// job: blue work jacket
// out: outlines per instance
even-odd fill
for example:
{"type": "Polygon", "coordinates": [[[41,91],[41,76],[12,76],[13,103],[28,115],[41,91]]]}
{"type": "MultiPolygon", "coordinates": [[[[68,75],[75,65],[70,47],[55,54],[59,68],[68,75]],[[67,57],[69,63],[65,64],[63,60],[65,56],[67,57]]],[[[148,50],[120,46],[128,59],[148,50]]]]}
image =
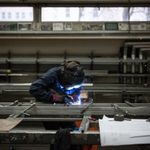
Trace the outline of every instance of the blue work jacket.
{"type": "Polygon", "coordinates": [[[63,86],[60,81],[60,76],[62,75],[61,72],[61,67],[55,67],[51,69],[50,69],[42,76],[31,84],[29,92],[36,98],[36,100],[40,101],[45,102],[53,103],[52,93],[51,90],[53,90],[59,93],[60,94],[64,94],[62,95],[68,94],[70,95],[75,94],[79,95],[80,93],[81,88],[76,88],[69,91],[66,90],[63,86]]]}

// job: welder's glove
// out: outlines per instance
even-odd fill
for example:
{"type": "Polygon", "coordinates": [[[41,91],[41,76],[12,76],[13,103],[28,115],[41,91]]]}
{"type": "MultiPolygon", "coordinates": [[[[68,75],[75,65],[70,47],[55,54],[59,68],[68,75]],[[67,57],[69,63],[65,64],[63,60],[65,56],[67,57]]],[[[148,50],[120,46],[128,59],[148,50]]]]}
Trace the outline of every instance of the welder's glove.
{"type": "Polygon", "coordinates": [[[54,102],[58,103],[56,102],[60,103],[64,101],[64,96],[60,94],[53,90],[51,90],[52,100],[52,102],[56,103],[54,102]]]}
{"type": "Polygon", "coordinates": [[[64,100],[65,104],[70,105],[72,105],[74,102],[74,100],[72,96],[68,95],[67,94],[64,98],[64,100]]]}
{"type": "Polygon", "coordinates": [[[74,101],[74,102],[78,102],[79,98],[78,99],[79,95],[75,93],[71,95],[74,101]]]}

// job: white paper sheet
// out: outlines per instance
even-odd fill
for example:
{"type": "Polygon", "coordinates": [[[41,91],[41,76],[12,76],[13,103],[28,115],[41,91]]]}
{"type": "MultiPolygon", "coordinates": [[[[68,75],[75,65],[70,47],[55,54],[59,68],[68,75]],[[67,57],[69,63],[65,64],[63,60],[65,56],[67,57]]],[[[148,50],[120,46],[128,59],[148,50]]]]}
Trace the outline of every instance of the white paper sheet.
{"type": "Polygon", "coordinates": [[[146,120],[144,119],[132,119],[131,121],[127,120],[121,121],[114,121],[114,119],[112,118],[107,118],[105,115],[102,120],[101,118],[99,121],[100,135],[101,142],[101,146],[125,145],[138,144],[150,144],[150,122],[146,122],[146,120]]]}

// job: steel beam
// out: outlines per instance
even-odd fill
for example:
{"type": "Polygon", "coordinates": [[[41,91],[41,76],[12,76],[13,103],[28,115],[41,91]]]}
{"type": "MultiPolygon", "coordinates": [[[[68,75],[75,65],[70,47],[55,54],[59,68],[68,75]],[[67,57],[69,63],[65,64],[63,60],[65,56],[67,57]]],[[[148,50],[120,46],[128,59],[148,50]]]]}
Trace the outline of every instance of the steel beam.
{"type": "MultiPolygon", "coordinates": [[[[27,113],[29,113],[31,118],[34,117],[57,117],[59,118],[64,117],[68,118],[71,117],[75,117],[79,118],[84,116],[82,115],[91,116],[89,115],[94,115],[98,117],[100,117],[104,115],[114,116],[115,113],[114,108],[111,104],[111,106],[99,107],[101,106],[95,107],[91,106],[86,112],[82,114],[81,111],[82,113],[83,108],[85,108],[85,106],[75,106],[53,105],[48,104],[43,106],[38,106],[36,105],[32,110],[28,110],[27,113]]],[[[145,106],[132,107],[126,106],[121,106],[119,105],[120,108],[124,110],[129,112],[131,114],[135,114],[134,118],[135,117],[138,118],[143,117],[147,118],[150,117],[150,105],[149,107],[146,103],[145,106]]],[[[0,115],[3,116],[8,116],[11,114],[17,114],[26,108],[28,106],[1,106],[0,109],[0,115]]]]}
{"type": "MultiPolygon", "coordinates": [[[[22,131],[13,131],[13,130],[8,133],[0,133],[0,144],[52,144],[54,143],[54,139],[56,131],[22,131]]],[[[100,133],[95,131],[96,132],[89,131],[91,132],[85,132],[84,134],[80,132],[71,132],[71,143],[74,144],[80,145],[81,144],[100,144],[100,133]]]]}
{"type": "MultiPolygon", "coordinates": [[[[83,86],[83,89],[82,90],[87,92],[91,92],[106,93],[122,93],[122,92],[138,94],[140,93],[141,94],[145,94],[149,95],[150,94],[149,90],[150,92],[150,87],[145,87],[140,85],[136,86],[131,86],[127,84],[93,84],[93,86],[83,86]]],[[[0,93],[4,94],[9,92],[10,93],[18,93],[16,94],[20,93],[29,94],[29,88],[31,84],[32,83],[11,83],[9,84],[0,84],[0,93]]]]}
{"type": "Polygon", "coordinates": [[[100,6],[98,5],[103,6],[108,6],[106,7],[111,6],[145,6],[149,5],[149,0],[129,0],[131,1],[125,0],[120,0],[122,1],[118,0],[0,0],[0,4],[5,6],[6,5],[26,5],[33,4],[31,5],[37,4],[47,6],[57,5],[57,6],[59,5],[64,6],[68,5],[66,6],[100,6]]]}

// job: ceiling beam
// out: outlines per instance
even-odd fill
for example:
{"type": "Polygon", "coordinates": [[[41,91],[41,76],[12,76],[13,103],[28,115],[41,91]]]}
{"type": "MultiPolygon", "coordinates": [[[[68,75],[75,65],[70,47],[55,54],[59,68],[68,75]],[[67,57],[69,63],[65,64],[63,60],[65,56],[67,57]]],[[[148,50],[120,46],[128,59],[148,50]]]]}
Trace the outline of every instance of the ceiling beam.
{"type": "Polygon", "coordinates": [[[59,6],[57,5],[62,6],[98,6],[96,7],[105,6],[144,6],[149,7],[150,5],[150,1],[148,0],[0,0],[1,7],[3,5],[15,5],[17,4],[22,5],[27,4],[25,5],[31,4],[35,4],[46,5],[46,6],[50,5],[59,6]]]}

